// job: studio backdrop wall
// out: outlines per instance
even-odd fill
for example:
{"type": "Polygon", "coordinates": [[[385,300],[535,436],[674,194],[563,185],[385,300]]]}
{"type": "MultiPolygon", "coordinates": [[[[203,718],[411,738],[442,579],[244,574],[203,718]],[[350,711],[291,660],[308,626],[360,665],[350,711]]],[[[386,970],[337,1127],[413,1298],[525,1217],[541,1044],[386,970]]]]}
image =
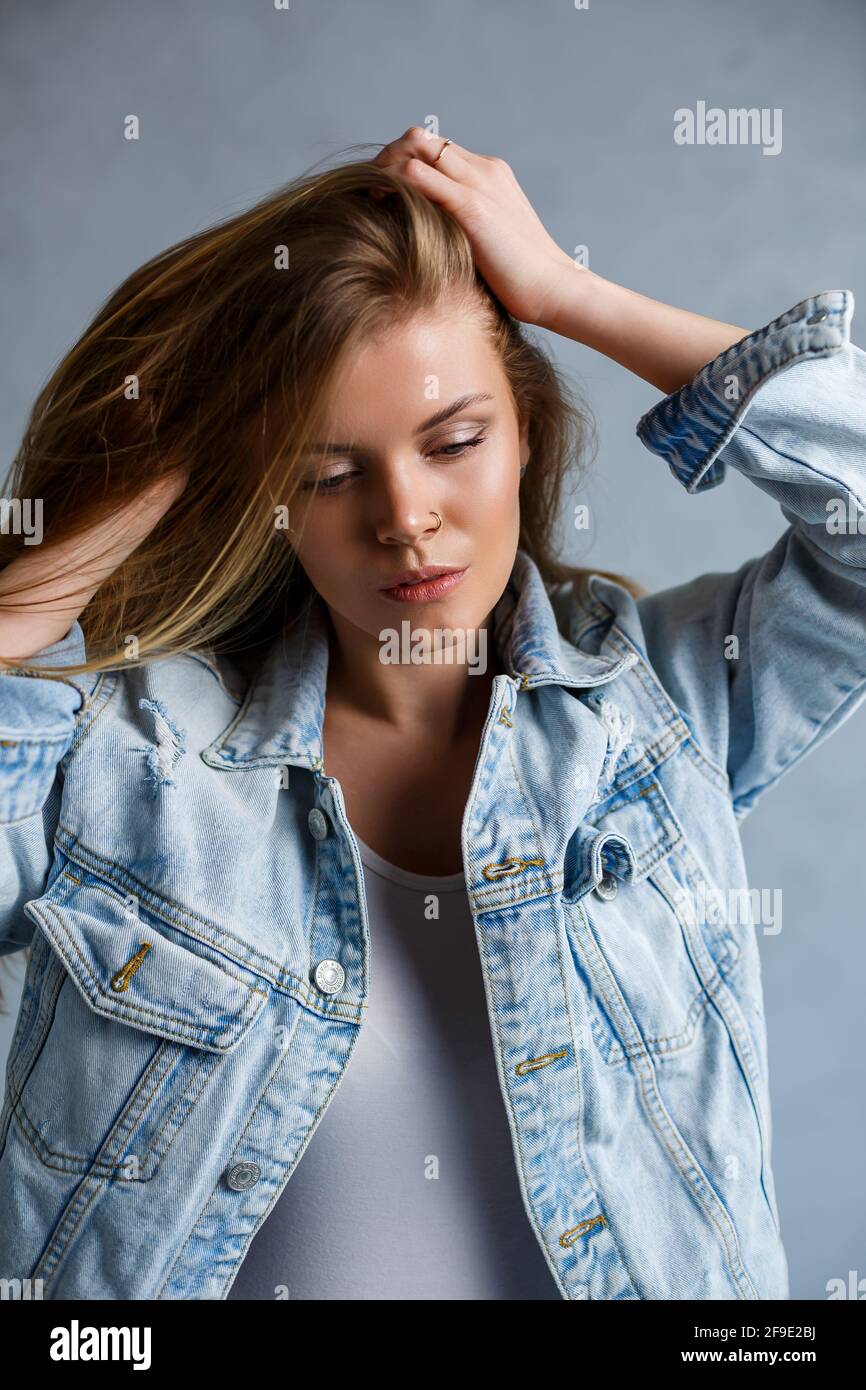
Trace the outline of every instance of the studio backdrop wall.
{"type": "MultiPolygon", "coordinates": [[[[725,0],[588,0],[437,0],[436,4],[375,0],[292,0],[283,6],[227,0],[91,0],[77,4],[7,0],[2,9],[0,116],[3,369],[0,373],[2,476],[18,447],[29,409],[40,386],[111,290],[135,267],[174,241],[240,209],[351,142],[370,142],[370,154],[413,124],[430,125],[475,151],[505,157],[557,243],[609,280],[717,319],[755,329],[814,292],[846,287],[856,298],[852,340],[866,347],[866,179],[864,173],[866,10],[861,0],[725,0]],[[763,140],[713,144],[675,139],[676,111],[711,109],[756,108],[768,114],[763,140]],[[128,115],[138,116],[138,139],[124,135],[128,115]]],[[[866,1279],[866,1198],[862,1187],[866,1115],[861,1025],[866,949],[866,710],[862,709],[763,799],[742,826],[751,884],[782,891],[782,930],[761,935],[773,1107],[773,1159],[793,1299],[825,1299],[832,1280],[866,1279]]],[[[599,428],[597,457],[580,500],[588,505],[588,528],[563,527],[562,552],[572,562],[623,571],[654,590],[710,571],[729,571],[769,548],[787,525],[773,501],[731,470],[723,487],[690,497],[634,435],[637,421],[661,393],[586,347],[542,333],[591,405],[599,428]]],[[[19,994],[6,973],[10,1012],[1,1020],[0,1053],[8,1050],[19,994]]]]}

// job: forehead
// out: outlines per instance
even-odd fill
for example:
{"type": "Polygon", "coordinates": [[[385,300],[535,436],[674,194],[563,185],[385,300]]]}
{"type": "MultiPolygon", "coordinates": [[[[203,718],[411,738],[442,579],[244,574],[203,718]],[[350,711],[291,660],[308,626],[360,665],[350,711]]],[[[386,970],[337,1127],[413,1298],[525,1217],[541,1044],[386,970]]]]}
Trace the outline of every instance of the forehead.
{"type": "Polygon", "coordinates": [[[496,399],[470,408],[470,412],[494,409],[508,397],[508,384],[499,358],[476,316],[462,310],[421,312],[396,323],[348,351],[327,402],[325,418],[328,429],[341,437],[348,432],[371,432],[384,425],[412,429],[442,406],[463,395],[486,390],[496,399]]]}

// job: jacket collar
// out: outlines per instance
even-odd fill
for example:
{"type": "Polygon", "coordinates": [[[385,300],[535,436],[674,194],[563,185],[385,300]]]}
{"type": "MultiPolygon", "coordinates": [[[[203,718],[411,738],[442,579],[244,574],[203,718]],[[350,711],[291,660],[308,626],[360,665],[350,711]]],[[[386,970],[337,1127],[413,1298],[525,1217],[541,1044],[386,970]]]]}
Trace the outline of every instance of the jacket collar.
{"type": "MultiPolygon", "coordinates": [[[[211,766],[228,769],[256,766],[294,765],[315,769],[323,759],[323,726],[329,649],[327,611],[322,599],[314,592],[299,616],[270,646],[233,721],[200,755],[211,766]]],[[[492,634],[505,668],[522,690],[548,684],[583,688],[605,683],[635,663],[637,654],[595,655],[583,652],[563,637],[539,568],[527,553],[518,549],[507,587],[494,608],[491,622],[492,634]]]]}

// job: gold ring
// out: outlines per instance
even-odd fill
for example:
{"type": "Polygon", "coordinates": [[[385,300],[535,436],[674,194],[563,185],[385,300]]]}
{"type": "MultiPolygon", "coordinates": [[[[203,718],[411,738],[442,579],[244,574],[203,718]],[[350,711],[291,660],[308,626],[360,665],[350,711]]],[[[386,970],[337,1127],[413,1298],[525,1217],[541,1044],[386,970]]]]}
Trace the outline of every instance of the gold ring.
{"type": "Polygon", "coordinates": [[[432,165],[435,165],[441,158],[448,146],[453,143],[451,139],[445,139],[444,143],[436,158],[432,161],[432,165]]]}

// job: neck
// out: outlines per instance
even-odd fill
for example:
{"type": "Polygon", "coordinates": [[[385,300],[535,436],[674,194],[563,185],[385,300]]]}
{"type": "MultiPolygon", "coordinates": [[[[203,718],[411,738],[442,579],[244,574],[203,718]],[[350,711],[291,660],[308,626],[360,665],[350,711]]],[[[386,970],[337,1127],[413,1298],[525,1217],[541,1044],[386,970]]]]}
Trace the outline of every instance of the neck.
{"type": "MultiPolygon", "coordinates": [[[[417,741],[420,736],[437,740],[438,746],[459,741],[486,719],[493,679],[503,671],[493,639],[490,615],[478,629],[474,644],[467,640],[465,652],[458,648],[437,652],[431,643],[424,651],[425,660],[409,662],[404,643],[388,653],[394,661],[382,661],[382,642],[329,612],[329,658],[327,678],[327,701],[332,711],[345,709],[376,723],[387,731],[417,741]]],[[[403,630],[398,622],[395,629],[402,636],[403,630]]]]}

